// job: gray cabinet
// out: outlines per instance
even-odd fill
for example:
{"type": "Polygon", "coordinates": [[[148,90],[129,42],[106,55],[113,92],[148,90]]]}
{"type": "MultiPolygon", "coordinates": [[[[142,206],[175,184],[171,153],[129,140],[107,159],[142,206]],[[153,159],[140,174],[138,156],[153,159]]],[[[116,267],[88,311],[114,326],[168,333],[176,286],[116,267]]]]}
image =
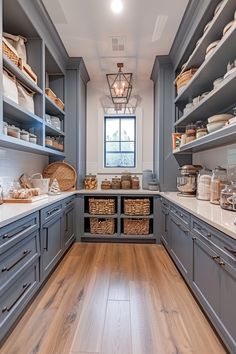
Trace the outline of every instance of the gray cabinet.
{"type": "Polygon", "coordinates": [[[161,227],[161,240],[165,247],[169,250],[171,246],[171,236],[169,223],[170,221],[170,217],[169,204],[161,198],[161,221],[160,219],[161,227]]]}
{"type": "Polygon", "coordinates": [[[64,215],[63,219],[64,221],[63,226],[64,224],[63,241],[63,249],[65,252],[74,240],[75,238],[75,204],[74,197],[67,199],[64,204],[64,215]]]}
{"type": "Polygon", "coordinates": [[[63,242],[62,243],[63,227],[63,214],[62,203],[57,203],[59,204],[54,204],[49,207],[45,208],[41,212],[41,220],[42,224],[41,229],[41,280],[43,280],[47,277],[59,260],[62,254],[63,242]]]}
{"type": "Polygon", "coordinates": [[[171,214],[170,218],[169,227],[169,231],[171,239],[171,253],[179,269],[186,280],[190,282],[192,270],[192,241],[189,230],[175,216],[171,214]]]}

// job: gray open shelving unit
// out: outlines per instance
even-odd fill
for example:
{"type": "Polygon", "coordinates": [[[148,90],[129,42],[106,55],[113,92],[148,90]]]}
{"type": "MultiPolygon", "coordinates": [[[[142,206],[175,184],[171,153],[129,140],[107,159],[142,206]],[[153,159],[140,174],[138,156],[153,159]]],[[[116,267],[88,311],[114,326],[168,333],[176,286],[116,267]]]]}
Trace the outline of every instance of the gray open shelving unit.
{"type": "MultiPolygon", "coordinates": [[[[183,57],[187,55],[185,53],[179,64],[186,62],[182,68],[177,68],[176,73],[182,72],[194,67],[198,67],[197,71],[192,78],[175,99],[176,112],[177,118],[174,124],[175,131],[183,131],[187,124],[201,120],[206,122],[210,116],[228,112],[232,112],[232,108],[236,105],[235,86],[236,88],[236,71],[223,80],[221,84],[214,89],[213,86],[213,81],[225,75],[227,71],[227,64],[234,61],[236,57],[235,45],[236,41],[236,21],[223,37],[223,30],[226,25],[233,20],[236,9],[236,5],[235,0],[224,0],[219,11],[213,18],[208,28],[202,36],[197,46],[193,49],[192,53],[187,60],[183,57]],[[193,98],[198,96],[204,92],[210,92],[193,107],[190,112],[183,114],[183,110],[186,104],[192,102],[193,98]],[[205,52],[209,44],[216,40],[220,40],[216,48],[209,57],[205,60],[205,52]]],[[[179,150],[174,151],[174,155],[192,153],[222,146],[230,144],[235,142],[236,130],[236,125],[230,125],[184,145],[179,150]]],[[[208,24],[209,16],[205,23],[208,24]]],[[[185,51],[189,53],[189,48],[185,51]]],[[[192,46],[191,42],[188,46],[192,46]]]]}
{"type": "Polygon", "coordinates": [[[4,67],[13,73],[18,81],[23,83],[35,92],[34,97],[35,115],[9,99],[3,96],[2,91],[0,94],[0,109],[1,113],[0,124],[0,146],[23,151],[64,158],[66,152],[55,148],[47,146],[45,142],[46,135],[63,139],[65,148],[65,127],[66,111],[58,107],[45,93],[45,88],[49,86],[64,103],[65,101],[65,72],[58,60],[51,52],[47,45],[43,36],[39,34],[36,23],[30,20],[29,16],[24,7],[18,1],[12,0],[2,0],[3,6],[3,25],[1,31],[24,36],[27,40],[26,46],[27,52],[27,62],[36,74],[38,79],[37,84],[21,71],[7,56],[0,52],[3,67],[1,68],[0,77],[3,75],[2,71],[4,67]],[[37,135],[37,145],[15,138],[3,134],[3,121],[25,130],[30,130],[37,135]],[[45,113],[58,117],[62,123],[62,129],[58,130],[49,125],[45,119],[45,113]],[[17,13],[17,16],[12,16],[12,13],[17,13]]]}
{"type": "Polygon", "coordinates": [[[156,243],[156,228],[154,215],[155,213],[156,204],[155,199],[159,197],[152,195],[139,194],[135,196],[134,194],[115,194],[117,193],[106,195],[102,191],[100,195],[96,194],[83,195],[83,204],[84,208],[83,219],[83,226],[81,238],[82,241],[107,242],[111,242],[152,243],[156,243]],[[125,198],[128,199],[139,199],[150,198],[150,203],[151,211],[150,215],[143,215],[137,216],[125,215],[123,212],[123,202],[125,198]],[[115,199],[116,207],[116,213],[111,215],[99,215],[89,214],[88,209],[89,198],[102,199],[115,199]],[[128,235],[124,234],[123,229],[123,219],[150,219],[150,226],[149,224],[150,232],[148,235],[128,235]],[[89,218],[108,219],[112,218],[115,219],[115,233],[111,235],[95,234],[90,233],[89,226],[89,218]]]}

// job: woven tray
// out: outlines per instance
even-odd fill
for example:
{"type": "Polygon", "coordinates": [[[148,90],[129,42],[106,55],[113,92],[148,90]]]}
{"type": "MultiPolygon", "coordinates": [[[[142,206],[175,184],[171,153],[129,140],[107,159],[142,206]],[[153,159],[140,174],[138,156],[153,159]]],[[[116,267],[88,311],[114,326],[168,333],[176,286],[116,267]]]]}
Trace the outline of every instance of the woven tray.
{"type": "Polygon", "coordinates": [[[53,100],[55,103],[55,101],[57,98],[56,94],[49,88],[45,88],[45,92],[47,96],[53,100]]]}
{"type": "Polygon", "coordinates": [[[5,54],[14,64],[18,66],[19,58],[15,50],[7,40],[8,39],[3,38],[2,41],[2,46],[3,54],[5,54]]]}
{"type": "Polygon", "coordinates": [[[150,200],[147,198],[143,199],[124,199],[124,214],[127,215],[135,216],[138,215],[142,215],[147,216],[145,215],[150,215],[150,200]]]}
{"type": "Polygon", "coordinates": [[[109,235],[114,234],[115,230],[115,223],[114,219],[110,218],[111,219],[106,219],[90,218],[90,233],[94,234],[98,234],[109,235]]]}
{"type": "Polygon", "coordinates": [[[75,190],[77,178],[77,174],[75,169],[74,168],[74,167],[63,161],[64,162],[59,161],[61,162],[55,162],[51,164],[50,164],[45,168],[43,172],[43,176],[44,178],[57,179],[60,187],[61,191],[66,191],[75,190]]]}
{"type": "Polygon", "coordinates": [[[124,234],[129,235],[148,235],[149,233],[149,219],[124,219],[124,234]]]}
{"type": "Polygon", "coordinates": [[[93,215],[111,215],[115,214],[115,199],[101,199],[89,198],[89,213],[93,215]]]}
{"type": "Polygon", "coordinates": [[[65,106],[63,102],[58,98],[56,98],[55,101],[56,105],[62,110],[64,110],[64,106],[65,106]]]}

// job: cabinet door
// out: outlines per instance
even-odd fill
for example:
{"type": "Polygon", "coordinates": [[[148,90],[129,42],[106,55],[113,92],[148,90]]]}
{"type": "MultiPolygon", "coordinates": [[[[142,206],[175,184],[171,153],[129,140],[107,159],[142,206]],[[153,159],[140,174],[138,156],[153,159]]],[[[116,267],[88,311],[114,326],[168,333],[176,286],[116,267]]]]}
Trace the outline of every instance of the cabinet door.
{"type": "Polygon", "coordinates": [[[64,243],[63,245],[66,250],[68,247],[74,239],[75,237],[75,210],[74,206],[71,207],[66,209],[64,215],[64,243]]]}
{"type": "Polygon", "coordinates": [[[44,279],[49,273],[53,268],[61,257],[62,249],[62,215],[58,215],[51,220],[42,227],[42,278],[44,279]]]}
{"type": "Polygon", "coordinates": [[[169,211],[164,207],[162,207],[161,210],[161,216],[162,220],[161,221],[162,225],[161,226],[161,237],[164,244],[168,249],[170,246],[170,238],[169,221],[169,211]]]}
{"type": "Polygon", "coordinates": [[[236,307],[235,303],[236,297],[236,269],[230,265],[222,259],[219,261],[220,267],[220,276],[221,274],[220,281],[221,281],[220,288],[220,318],[223,324],[223,328],[226,333],[227,340],[232,350],[232,352],[236,353],[236,307]]]}
{"type": "Polygon", "coordinates": [[[171,238],[171,252],[178,267],[181,272],[186,280],[190,280],[192,271],[192,239],[189,232],[187,228],[180,223],[178,219],[177,219],[171,215],[170,217],[170,221],[169,225],[171,238]]]}
{"type": "Polygon", "coordinates": [[[219,315],[220,286],[220,268],[218,262],[219,256],[212,250],[202,241],[194,236],[193,239],[193,275],[192,284],[195,291],[200,301],[209,314],[214,317],[219,315]]]}

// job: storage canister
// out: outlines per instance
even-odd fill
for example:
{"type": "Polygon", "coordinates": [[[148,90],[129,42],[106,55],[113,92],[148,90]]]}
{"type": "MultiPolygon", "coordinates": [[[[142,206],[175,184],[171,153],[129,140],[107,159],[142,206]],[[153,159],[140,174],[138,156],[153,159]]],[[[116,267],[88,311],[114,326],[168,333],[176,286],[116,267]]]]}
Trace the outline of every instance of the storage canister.
{"type": "Polygon", "coordinates": [[[36,144],[37,144],[37,136],[35,134],[31,133],[29,135],[29,142],[36,144]]]}
{"type": "Polygon", "coordinates": [[[3,122],[3,134],[6,135],[8,134],[8,124],[5,122],[3,122]]]}
{"type": "Polygon", "coordinates": [[[210,201],[210,189],[211,183],[212,171],[206,168],[204,168],[199,172],[198,176],[197,185],[197,199],[201,200],[210,201]]]}
{"type": "Polygon", "coordinates": [[[224,189],[221,192],[220,201],[220,207],[227,210],[236,211],[236,182],[231,182],[231,184],[230,185],[226,185],[224,189]]]}
{"type": "Polygon", "coordinates": [[[227,183],[227,170],[219,166],[217,166],[213,171],[211,182],[210,193],[210,202],[213,204],[220,204],[220,198],[221,190],[225,188],[225,186],[227,183]]]}
{"type": "Polygon", "coordinates": [[[186,143],[188,143],[195,140],[196,138],[196,125],[194,124],[188,124],[186,127],[186,143]]]}
{"type": "Polygon", "coordinates": [[[134,189],[139,189],[140,187],[140,183],[139,178],[138,176],[134,176],[133,178],[132,176],[131,183],[131,188],[134,189]]]}
{"type": "Polygon", "coordinates": [[[15,125],[10,126],[12,125],[8,125],[8,135],[12,137],[17,138],[19,139],[20,137],[20,129],[14,126],[15,125]]]}
{"type": "Polygon", "coordinates": [[[90,175],[86,175],[84,181],[84,187],[85,189],[92,190],[97,189],[97,180],[96,175],[88,174],[90,175]]]}
{"type": "Polygon", "coordinates": [[[121,179],[119,177],[115,176],[116,177],[112,178],[112,189],[121,189],[121,179]]]}
{"type": "Polygon", "coordinates": [[[20,133],[20,139],[28,142],[29,140],[29,132],[25,131],[26,130],[21,130],[20,133]]]}
{"type": "Polygon", "coordinates": [[[112,181],[110,181],[106,179],[102,181],[101,184],[101,189],[106,190],[111,189],[111,184],[112,186],[111,182],[112,181]]]}
{"type": "Polygon", "coordinates": [[[142,189],[147,190],[149,189],[149,182],[151,182],[153,178],[153,172],[150,170],[143,170],[142,183],[142,189]]]}

